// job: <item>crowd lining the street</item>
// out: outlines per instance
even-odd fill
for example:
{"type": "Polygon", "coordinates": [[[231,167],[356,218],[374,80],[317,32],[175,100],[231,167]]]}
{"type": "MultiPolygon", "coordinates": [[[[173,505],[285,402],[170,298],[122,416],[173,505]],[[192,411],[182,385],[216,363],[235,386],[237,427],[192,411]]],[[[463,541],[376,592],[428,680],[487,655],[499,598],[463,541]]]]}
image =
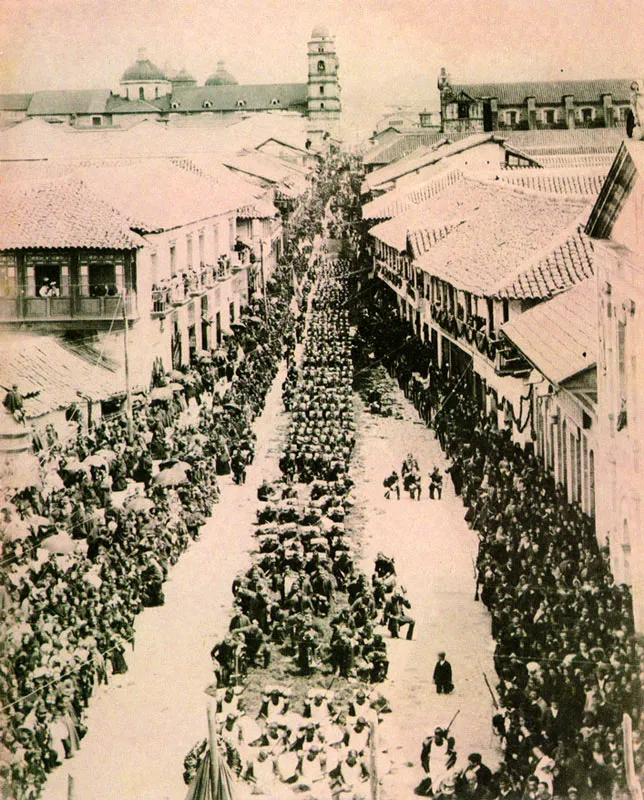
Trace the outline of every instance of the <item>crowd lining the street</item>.
{"type": "MultiPolygon", "coordinates": [[[[504,757],[498,770],[483,782],[465,781],[456,773],[442,786],[442,794],[470,798],[590,798],[615,800],[627,796],[622,735],[622,712],[632,716],[634,761],[638,776],[644,779],[644,749],[641,745],[642,703],[641,691],[644,648],[634,636],[630,591],[626,585],[616,585],[611,576],[607,547],[598,545],[592,520],[566,498],[565,492],[542,467],[530,450],[513,442],[509,425],[499,428],[496,419],[481,412],[463,375],[449,375],[431,362],[429,351],[390,310],[377,313],[372,306],[361,318],[358,339],[364,360],[386,365],[428,424],[432,425],[451,464],[448,470],[456,493],[467,507],[466,519],[479,536],[476,596],[490,611],[498,683],[492,693],[495,706],[493,725],[504,757]]],[[[433,794],[440,796],[440,787],[433,786],[433,794]]]]}
{"type": "Polygon", "coordinates": [[[127,670],[126,652],[134,643],[134,619],[143,607],[163,604],[163,584],[170,568],[195,538],[219,495],[216,476],[232,472],[240,482],[254,451],[253,419],[259,414],[284,352],[284,331],[294,339],[295,321],[289,307],[291,267],[284,265],[275,273],[265,317],[259,305],[253,305],[217,351],[195,360],[191,366],[165,375],[162,368],[154,369],[150,394],[135,398],[131,436],[124,412],[101,420],[89,430],[78,429],[76,439],[61,445],[54,431],[37,444],[41,466],[41,484],[22,487],[1,510],[2,569],[0,573],[0,612],[4,634],[0,644],[0,696],[2,700],[0,776],[6,796],[27,800],[38,797],[49,771],[75,753],[86,730],[82,717],[96,686],[127,670]]]}

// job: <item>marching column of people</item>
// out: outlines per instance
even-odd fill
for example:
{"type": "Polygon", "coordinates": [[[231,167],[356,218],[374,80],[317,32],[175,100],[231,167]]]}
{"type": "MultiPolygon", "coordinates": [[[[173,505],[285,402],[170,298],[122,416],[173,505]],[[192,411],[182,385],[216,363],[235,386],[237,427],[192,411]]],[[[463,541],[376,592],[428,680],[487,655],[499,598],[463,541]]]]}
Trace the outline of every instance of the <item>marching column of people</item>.
{"type": "MultiPolygon", "coordinates": [[[[282,478],[261,484],[258,490],[257,547],[252,567],[233,582],[234,611],[228,636],[213,647],[212,658],[220,694],[230,699],[238,692],[241,704],[230,717],[221,715],[218,727],[219,746],[234,774],[263,792],[288,794],[289,787],[314,797],[361,798],[369,792],[369,729],[388,708],[387,701],[368,686],[385,680],[388,668],[386,642],[374,628],[383,623],[394,637],[407,625],[407,638],[412,639],[415,621],[405,613],[409,604],[397,582],[394,560],[379,554],[371,581],[355,567],[352,541],[344,522],[353,505],[349,469],[355,438],[350,330],[345,303],[350,262],[319,260],[313,264],[315,283],[301,362],[291,361],[284,389],[285,401],[291,412],[289,434],[280,463],[282,478]],[[269,681],[274,672],[288,675],[288,684],[271,687],[260,701],[252,687],[254,670],[264,670],[262,682],[269,681]],[[335,694],[327,689],[308,690],[311,679],[325,675],[335,683],[335,694]],[[355,690],[356,681],[366,688],[355,690]]],[[[196,780],[205,763],[206,742],[202,741],[187,755],[185,781],[196,780]]]]}

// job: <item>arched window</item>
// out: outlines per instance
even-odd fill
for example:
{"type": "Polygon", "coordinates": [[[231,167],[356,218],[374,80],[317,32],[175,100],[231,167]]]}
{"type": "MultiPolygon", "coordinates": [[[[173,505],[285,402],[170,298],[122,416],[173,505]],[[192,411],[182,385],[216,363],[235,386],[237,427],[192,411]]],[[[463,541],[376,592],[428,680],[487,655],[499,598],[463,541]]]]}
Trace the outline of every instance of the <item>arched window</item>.
{"type": "Polygon", "coordinates": [[[326,66],[324,60],[319,60],[317,66],[317,68],[318,72],[322,73],[326,71],[326,66]]]}
{"type": "Polygon", "coordinates": [[[325,107],[325,104],[324,103],[320,103],[320,108],[322,111],[325,107]]]}
{"type": "Polygon", "coordinates": [[[209,100],[207,99],[203,101],[202,107],[205,108],[211,108],[212,106],[212,102],[209,100]]]}
{"type": "Polygon", "coordinates": [[[324,93],[324,87],[322,84],[319,88],[319,92],[322,96],[324,93]]]}
{"type": "Polygon", "coordinates": [[[240,107],[245,107],[247,103],[246,102],[244,99],[239,99],[237,102],[237,106],[240,107]]]}
{"type": "Polygon", "coordinates": [[[139,88],[139,98],[140,100],[144,100],[145,98],[144,92],[144,88],[145,87],[141,86],[139,88]]]}
{"type": "Polygon", "coordinates": [[[271,106],[275,106],[279,105],[279,99],[274,97],[274,98],[271,99],[270,104],[271,106]]]}

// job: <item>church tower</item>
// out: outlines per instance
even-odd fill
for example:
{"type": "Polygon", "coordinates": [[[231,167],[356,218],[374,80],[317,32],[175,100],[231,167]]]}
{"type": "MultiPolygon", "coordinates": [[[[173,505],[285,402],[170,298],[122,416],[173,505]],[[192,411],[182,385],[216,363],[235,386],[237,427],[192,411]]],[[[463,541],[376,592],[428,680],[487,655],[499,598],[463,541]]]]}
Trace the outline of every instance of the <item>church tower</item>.
{"type": "Polygon", "coordinates": [[[318,122],[320,126],[335,133],[341,113],[340,88],[338,77],[338,60],[335,47],[335,43],[327,28],[323,26],[317,26],[313,29],[308,46],[308,115],[310,120],[318,122]]]}

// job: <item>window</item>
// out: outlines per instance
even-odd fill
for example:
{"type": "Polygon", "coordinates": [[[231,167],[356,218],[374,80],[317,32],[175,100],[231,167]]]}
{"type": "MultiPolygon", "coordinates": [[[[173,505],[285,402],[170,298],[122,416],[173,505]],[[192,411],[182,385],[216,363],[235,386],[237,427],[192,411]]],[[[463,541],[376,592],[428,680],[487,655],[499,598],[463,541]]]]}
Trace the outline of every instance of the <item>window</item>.
{"type": "Polygon", "coordinates": [[[158,98],[159,96],[159,87],[157,86],[155,86],[155,98],[158,98]]]}
{"type": "Polygon", "coordinates": [[[324,45],[320,44],[318,47],[318,53],[324,53],[324,45]]]}
{"type": "Polygon", "coordinates": [[[30,276],[28,275],[28,294],[32,293],[38,296],[54,296],[62,294],[61,288],[61,270],[58,264],[40,263],[30,268],[33,272],[33,279],[29,280],[30,276]],[[32,288],[30,293],[29,288],[32,288]]]}
{"type": "Polygon", "coordinates": [[[322,84],[319,88],[319,92],[322,96],[324,93],[324,87],[322,84]]]}
{"type": "Polygon", "coordinates": [[[176,244],[171,244],[169,249],[170,263],[170,268],[171,274],[173,277],[176,273],[176,244]]]}
{"type": "Polygon", "coordinates": [[[325,72],[326,68],[326,66],[324,60],[319,60],[317,66],[317,70],[320,74],[321,73],[325,72]]]}
{"type": "Polygon", "coordinates": [[[581,117],[583,122],[588,122],[592,121],[594,115],[592,108],[583,108],[581,111],[581,117]]]}
{"type": "Polygon", "coordinates": [[[200,265],[203,266],[205,262],[205,237],[203,232],[200,232],[198,237],[199,257],[200,265]]]}
{"type": "Polygon", "coordinates": [[[145,100],[144,87],[141,87],[143,86],[139,87],[139,100],[145,100]]]}
{"type": "Polygon", "coordinates": [[[202,107],[205,108],[210,108],[212,107],[212,103],[211,101],[206,99],[206,100],[203,101],[202,107]]]}
{"type": "Polygon", "coordinates": [[[129,100],[129,88],[126,88],[126,99],[129,100]]]}
{"type": "Polygon", "coordinates": [[[180,103],[177,101],[173,101],[171,105],[172,110],[173,109],[177,109],[180,107],[180,103]]]}
{"type": "Polygon", "coordinates": [[[554,124],[555,122],[555,110],[553,109],[547,109],[544,113],[544,119],[545,123],[550,124],[554,124]]]}
{"type": "Polygon", "coordinates": [[[16,296],[17,292],[16,279],[16,267],[12,257],[8,256],[6,261],[3,259],[0,263],[0,296],[5,297],[11,297],[16,296]],[[12,259],[10,263],[6,262],[12,259]]]}
{"type": "Polygon", "coordinates": [[[458,102],[458,119],[469,119],[469,103],[465,102],[458,102]]]}
{"type": "Polygon", "coordinates": [[[187,243],[187,266],[190,270],[193,266],[193,241],[192,236],[187,236],[186,245],[187,243]]]}
{"type": "Polygon", "coordinates": [[[93,116],[92,119],[92,126],[97,127],[101,126],[102,124],[102,117],[98,116],[93,116]]]}
{"type": "Polygon", "coordinates": [[[517,112],[513,110],[506,112],[506,124],[510,126],[514,126],[517,121],[517,112]]]}
{"type": "Polygon", "coordinates": [[[619,391],[620,405],[618,413],[617,426],[618,431],[624,428],[627,423],[627,393],[628,389],[627,385],[626,362],[626,326],[625,322],[618,322],[617,330],[618,334],[618,369],[619,391]]]}
{"type": "Polygon", "coordinates": [[[220,251],[219,246],[219,225],[213,225],[213,250],[215,257],[219,255],[220,251]]]}
{"type": "Polygon", "coordinates": [[[324,111],[325,105],[324,103],[320,103],[320,109],[324,111]]]}
{"type": "Polygon", "coordinates": [[[151,252],[150,257],[150,263],[151,267],[152,279],[153,283],[156,283],[158,279],[157,273],[158,267],[158,262],[156,250],[155,252],[151,252]]]}
{"type": "Polygon", "coordinates": [[[279,105],[280,102],[279,99],[274,97],[274,98],[271,99],[270,104],[271,106],[275,106],[279,105]]]}
{"type": "Polygon", "coordinates": [[[117,277],[117,272],[114,263],[101,263],[97,264],[89,264],[87,268],[87,279],[86,292],[83,293],[92,297],[116,296],[118,294],[117,277]]]}
{"type": "Polygon", "coordinates": [[[238,99],[237,102],[237,106],[240,107],[244,107],[248,104],[247,103],[244,99],[238,99]]]}
{"type": "Polygon", "coordinates": [[[509,318],[509,300],[507,299],[503,299],[502,303],[503,315],[503,322],[508,322],[509,318]]]}

